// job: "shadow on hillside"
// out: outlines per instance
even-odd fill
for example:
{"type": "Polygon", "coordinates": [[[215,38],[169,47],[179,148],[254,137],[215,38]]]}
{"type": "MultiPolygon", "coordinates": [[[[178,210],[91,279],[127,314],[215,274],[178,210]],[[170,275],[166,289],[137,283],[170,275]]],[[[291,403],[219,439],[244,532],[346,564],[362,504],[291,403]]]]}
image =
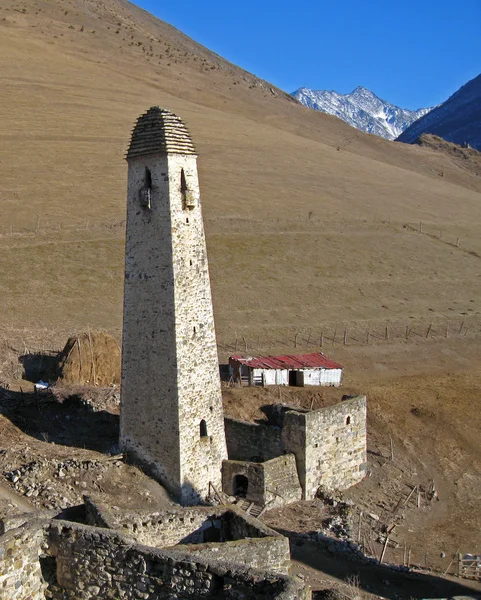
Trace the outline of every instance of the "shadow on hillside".
{"type": "Polygon", "coordinates": [[[0,412],[25,434],[45,442],[81,448],[107,453],[118,443],[119,431],[119,415],[113,414],[105,410],[96,411],[78,395],[71,395],[61,402],[56,399],[53,395],[16,392],[0,387],[0,412]]]}
{"type": "Polygon", "coordinates": [[[467,596],[471,598],[481,598],[474,589],[466,584],[437,576],[433,574],[421,573],[409,571],[403,572],[373,563],[366,564],[356,559],[354,555],[347,553],[330,553],[325,545],[307,541],[294,541],[296,534],[290,530],[275,529],[291,539],[291,555],[292,559],[337,579],[341,582],[345,582],[351,578],[356,578],[361,590],[393,600],[398,599],[444,598],[458,596],[467,596]]]}
{"type": "Polygon", "coordinates": [[[45,353],[30,353],[19,356],[18,360],[20,364],[22,364],[24,370],[23,379],[35,383],[41,380],[43,381],[47,381],[55,379],[58,362],[59,358],[57,353],[53,353],[49,354],[45,353]]]}

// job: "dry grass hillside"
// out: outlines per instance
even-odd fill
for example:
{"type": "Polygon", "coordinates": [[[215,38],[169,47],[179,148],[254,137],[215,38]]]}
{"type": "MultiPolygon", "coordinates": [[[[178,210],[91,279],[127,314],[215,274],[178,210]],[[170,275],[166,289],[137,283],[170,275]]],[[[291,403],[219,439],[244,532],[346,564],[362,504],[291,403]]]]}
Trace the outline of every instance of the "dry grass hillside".
{"type": "MultiPolygon", "coordinates": [[[[221,359],[234,350],[255,352],[313,350],[320,346],[346,365],[349,386],[372,392],[375,397],[370,425],[373,443],[388,432],[397,440],[406,440],[408,456],[415,457],[424,447],[411,436],[429,433],[432,446],[422,461],[444,481],[467,472],[479,482],[479,426],[471,411],[481,384],[479,342],[481,319],[481,179],[478,158],[459,154],[439,144],[415,146],[392,142],[354,130],[338,119],[302,107],[278,89],[231,64],[124,0],[2,0],[0,4],[0,53],[3,59],[0,92],[0,265],[0,327],[7,341],[15,339],[18,348],[63,346],[69,333],[100,327],[119,338],[121,324],[126,163],[123,158],[136,117],[153,104],[169,108],[185,119],[199,151],[199,170],[221,359]],[[409,412],[422,401],[418,382],[443,372],[428,408],[435,414],[436,401],[447,405],[437,419],[442,436],[432,434],[429,414],[425,426],[409,412]],[[436,456],[454,447],[456,456],[444,460],[436,456]],[[456,409],[456,393],[470,400],[456,409]],[[449,372],[460,372],[448,387],[449,372]],[[457,420],[455,431],[449,427],[450,415],[457,420]]],[[[480,516],[472,504],[465,547],[459,524],[451,519],[443,536],[446,552],[477,550],[471,525],[480,516]]],[[[451,507],[466,500],[447,486],[451,507]]]]}
{"type": "Polygon", "coordinates": [[[229,341],[237,336],[265,335],[344,321],[379,321],[473,316],[481,311],[479,266],[481,246],[477,232],[481,216],[481,178],[448,153],[390,142],[353,130],[338,119],[303,108],[278,90],[239,69],[127,2],[15,0],[0,3],[0,50],[4,58],[0,94],[0,166],[2,278],[2,326],[85,328],[87,324],[118,332],[121,319],[122,258],[126,167],[123,157],[136,116],[153,103],[173,109],[185,119],[197,144],[219,341],[229,341]]]}

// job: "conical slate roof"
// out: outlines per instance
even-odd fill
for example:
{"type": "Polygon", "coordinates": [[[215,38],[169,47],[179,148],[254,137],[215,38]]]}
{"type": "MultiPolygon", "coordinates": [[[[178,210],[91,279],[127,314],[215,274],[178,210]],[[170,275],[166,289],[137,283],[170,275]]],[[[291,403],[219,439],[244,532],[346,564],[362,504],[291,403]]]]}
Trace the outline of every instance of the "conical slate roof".
{"type": "Polygon", "coordinates": [[[148,155],[159,154],[163,153],[170,154],[182,154],[195,155],[196,153],[190,134],[181,119],[176,115],[169,111],[156,106],[151,108],[144,114],[139,117],[133,130],[130,145],[127,154],[127,159],[148,155]]]}

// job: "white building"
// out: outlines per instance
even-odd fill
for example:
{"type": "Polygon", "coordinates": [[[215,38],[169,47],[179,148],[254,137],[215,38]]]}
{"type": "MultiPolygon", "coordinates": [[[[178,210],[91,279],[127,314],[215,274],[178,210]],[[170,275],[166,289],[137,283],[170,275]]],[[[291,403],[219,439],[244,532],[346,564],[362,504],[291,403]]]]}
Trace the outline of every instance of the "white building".
{"type": "Polygon", "coordinates": [[[273,385],[306,386],[310,385],[317,386],[340,386],[342,379],[342,366],[320,352],[310,354],[257,357],[231,356],[229,360],[229,368],[231,377],[236,381],[240,381],[242,385],[256,385],[260,386],[273,385]]]}

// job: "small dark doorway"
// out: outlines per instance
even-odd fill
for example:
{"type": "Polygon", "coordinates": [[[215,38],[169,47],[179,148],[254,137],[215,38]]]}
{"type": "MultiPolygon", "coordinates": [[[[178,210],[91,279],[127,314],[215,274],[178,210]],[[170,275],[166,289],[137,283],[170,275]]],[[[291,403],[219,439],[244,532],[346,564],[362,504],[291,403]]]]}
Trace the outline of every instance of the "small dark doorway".
{"type": "Polygon", "coordinates": [[[289,386],[296,386],[303,387],[304,385],[304,373],[301,371],[296,370],[292,370],[290,371],[289,372],[289,386]]]}
{"type": "Polygon", "coordinates": [[[248,487],[248,478],[243,475],[235,475],[233,485],[233,490],[234,496],[245,498],[247,497],[248,487]]]}
{"type": "Polygon", "coordinates": [[[203,438],[207,437],[208,435],[207,429],[207,425],[205,420],[201,420],[200,425],[200,437],[203,438]]]}

